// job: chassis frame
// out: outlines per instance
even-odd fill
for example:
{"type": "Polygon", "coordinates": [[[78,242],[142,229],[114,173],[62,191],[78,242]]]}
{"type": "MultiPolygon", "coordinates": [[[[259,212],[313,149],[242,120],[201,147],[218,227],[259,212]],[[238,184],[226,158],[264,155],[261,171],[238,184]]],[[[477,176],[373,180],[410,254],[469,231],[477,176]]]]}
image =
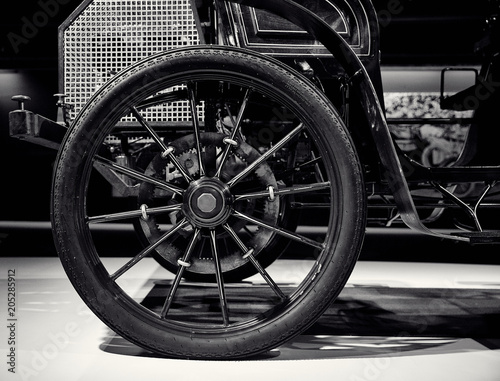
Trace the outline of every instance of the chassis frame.
{"type": "MultiPolygon", "coordinates": [[[[426,167],[403,154],[395,143],[388,124],[397,122],[386,119],[379,63],[379,37],[375,12],[369,2],[348,1],[347,5],[358,4],[357,13],[364,12],[370,31],[364,44],[369,46],[366,54],[360,54],[351,43],[320,16],[297,2],[289,0],[262,1],[258,0],[228,0],[215,2],[212,10],[207,2],[193,2],[192,6],[202,41],[225,45],[232,45],[238,33],[228,4],[237,4],[266,11],[288,21],[306,32],[324,47],[312,54],[324,58],[330,54],[343,71],[343,80],[348,84],[352,106],[364,114],[363,118],[355,117],[349,124],[358,147],[362,152],[367,143],[373,145],[362,155],[365,167],[369,169],[366,174],[367,182],[386,188],[392,197],[398,215],[407,227],[418,232],[443,238],[475,243],[498,241],[498,232],[483,233],[476,212],[483,198],[500,177],[500,167],[496,165],[483,165],[478,166],[456,165],[449,167],[426,167]],[[461,208],[474,219],[475,232],[451,235],[429,229],[421,221],[408,184],[426,183],[443,193],[445,199],[451,200],[452,206],[461,208]],[[472,206],[449,194],[443,185],[449,183],[484,182],[487,188],[472,206]],[[219,24],[215,33],[211,28],[209,11],[218,13],[219,24]]],[[[16,96],[12,99],[19,102],[19,109],[10,113],[10,128],[11,136],[24,139],[57,150],[70,122],[58,123],[24,109],[24,101],[29,98],[16,96]]],[[[496,69],[492,58],[494,54],[490,52],[486,54],[479,78],[482,79],[469,92],[475,89],[477,93],[483,88],[492,88],[491,77],[496,69]]],[[[289,48],[285,37],[283,44],[289,50],[281,55],[287,63],[294,54],[300,57],[303,53],[295,48],[289,48]]],[[[61,109],[60,115],[65,116],[71,106],[65,103],[63,94],[57,94],[59,98],[58,105],[61,109]]],[[[119,189],[125,186],[119,181],[108,176],[114,187],[119,189]]],[[[82,11],[77,9],[67,22],[71,21],[82,11]]],[[[400,120],[399,123],[418,123],[423,121],[400,120]]],[[[453,99],[443,99],[443,103],[452,104],[453,99]]],[[[323,75],[335,77],[338,73],[324,73],[323,75]]],[[[475,122],[473,118],[461,122],[475,122]]],[[[248,49],[255,49],[249,44],[248,49]]],[[[80,8],[84,9],[85,3],[80,8]]]]}

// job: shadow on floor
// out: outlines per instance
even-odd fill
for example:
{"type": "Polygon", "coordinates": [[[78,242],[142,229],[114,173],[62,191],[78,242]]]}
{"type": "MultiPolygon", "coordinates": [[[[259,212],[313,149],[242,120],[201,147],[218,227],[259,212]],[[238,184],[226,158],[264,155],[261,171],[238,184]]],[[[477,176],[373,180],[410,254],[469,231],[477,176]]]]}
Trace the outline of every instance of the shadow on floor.
{"type": "MultiPolygon", "coordinates": [[[[346,287],[335,302],[318,321],[305,332],[274,350],[249,359],[252,360],[274,360],[311,359],[386,356],[409,356],[417,354],[439,354],[500,348],[500,290],[468,289],[420,289],[369,287],[346,287]]],[[[110,331],[100,347],[104,352],[133,356],[162,357],[143,350],[110,331]]],[[[167,289],[164,283],[154,287],[143,303],[152,308],[159,303],[167,289]]],[[[213,303],[217,304],[218,300],[213,297],[213,303]]],[[[217,310],[218,306],[213,305],[213,309],[217,310]]],[[[242,293],[248,292],[248,287],[242,293]]]]}

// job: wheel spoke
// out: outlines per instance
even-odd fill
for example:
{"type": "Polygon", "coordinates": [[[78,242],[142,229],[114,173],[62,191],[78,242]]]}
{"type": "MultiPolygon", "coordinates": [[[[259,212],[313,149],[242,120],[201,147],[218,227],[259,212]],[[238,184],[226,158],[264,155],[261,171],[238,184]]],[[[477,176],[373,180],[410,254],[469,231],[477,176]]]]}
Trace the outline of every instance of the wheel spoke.
{"type": "Polygon", "coordinates": [[[228,182],[227,184],[230,188],[247,176],[262,163],[271,157],[285,145],[289,142],[298,134],[303,130],[305,124],[301,123],[296,127],[288,134],[276,144],[256,160],[249,165],[242,171],[228,182]]]}
{"type": "Polygon", "coordinates": [[[314,247],[318,249],[324,249],[324,244],[313,240],[303,236],[278,227],[272,226],[267,223],[255,218],[246,215],[237,211],[233,211],[233,216],[246,221],[252,223],[270,230],[278,234],[288,238],[308,245],[314,247]]]}
{"type": "Polygon", "coordinates": [[[190,109],[192,120],[193,126],[197,152],[199,164],[200,177],[204,176],[205,172],[202,157],[201,144],[200,133],[200,129],[197,111],[195,95],[194,90],[190,82],[188,85],[188,92],[190,105],[190,109]]]}
{"type": "Polygon", "coordinates": [[[144,217],[145,212],[147,216],[151,215],[155,215],[175,211],[181,210],[183,204],[175,204],[166,206],[142,209],[116,213],[87,217],[87,223],[100,223],[120,220],[139,217],[144,217]]]}
{"type": "MultiPolygon", "coordinates": [[[[320,168],[318,161],[316,161],[315,165],[315,169],[317,181],[322,182],[324,182],[324,177],[320,168]]],[[[311,155],[313,158],[314,161],[316,159],[315,154],[312,150],[311,152],[311,155]]]]}
{"type": "Polygon", "coordinates": [[[330,203],[326,203],[316,202],[317,203],[311,202],[301,202],[293,201],[295,202],[290,202],[290,207],[294,209],[323,209],[328,208],[332,205],[330,203]]]}
{"type": "Polygon", "coordinates": [[[282,300],[286,299],[285,295],[276,283],[270,276],[267,272],[260,264],[256,259],[253,254],[253,249],[248,249],[238,236],[236,232],[227,224],[224,224],[223,227],[226,231],[232,238],[237,245],[243,253],[244,257],[248,258],[253,265],[263,278],[268,284],[271,288],[282,300]]]}
{"type": "Polygon", "coordinates": [[[186,250],[182,259],[177,262],[179,266],[175,277],[173,281],[168,295],[166,299],[160,314],[160,318],[165,318],[170,308],[176,293],[185,269],[190,266],[189,261],[192,253],[195,246],[200,233],[200,229],[196,229],[193,234],[186,250]]]}
{"type": "Polygon", "coordinates": [[[227,302],[225,294],[224,281],[222,275],[222,271],[218,251],[217,247],[217,243],[216,232],[212,229],[210,232],[210,238],[213,257],[215,265],[215,272],[220,302],[222,312],[223,322],[225,326],[229,326],[229,316],[227,302]]]}
{"type": "Polygon", "coordinates": [[[129,270],[141,260],[155,249],[166,240],[179,230],[187,225],[189,223],[184,219],[180,221],[180,222],[165,233],[154,243],[144,249],[138,254],[119,269],[115,273],[111,275],[111,279],[115,280],[129,270]]]}
{"type": "Polygon", "coordinates": [[[137,120],[147,131],[155,142],[161,147],[163,151],[167,151],[168,147],[163,140],[157,133],[149,124],[136,108],[137,107],[131,107],[131,111],[134,116],[137,120]]]}
{"type": "Polygon", "coordinates": [[[170,184],[168,182],[145,175],[138,171],[118,164],[108,159],[104,158],[100,156],[96,156],[95,163],[109,168],[114,171],[128,176],[135,179],[156,185],[159,188],[164,189],[177,194],[181,195],[185,192],[180,188],[170,184]]]}
{"type": "MultiPolygon", "coordinates": [[[[229,117],[233,125],[233,130],[230,137],[230,141],[235,141],[236,136],[240,130],[241,126],[241,121],[243,117],[244,112],[248,103],[251,91],[250,89],[247,89],[242,102],[236,121],[234,121],[232,116],[229,117]]],[[[223,155],[215,175],[215,177],[220,177],[221,170],[225,163],[228,155],[231,148],[231,144],[226,143],[226,147],[224,151],[223,155]]]]}
{"type": "Polygon", "coordinates": [[[132,113],[138,121],[147,131],[155,142],[159,145],[162,150],[162,157],[164,158],[168,157],[174,166],[176,167],[187,182],[191,182],[192,180],[191,176],[188,173],[183,166],[182,166],[174,155],[175,151],[173,148],[168,146],[158,134],[149,124],[136,108],[132,106],[131,111],[132,113]]]}
{"type": "MultiPolygon", "coordinates": [[[[330,182],[322,182],[324,183],[307,184],[301,185],[297,185],[280,189],[274,189],[271,193],[275,196],[277,195],[281,196],[293,194],[306,193],[330,188],[330,182]]],[[[235,201],[243,199],[253,199],[265,197],[270,197],[270,190],[264,190],[266,191],[246,193],[248,194],[235,195],[235,201]]]]}

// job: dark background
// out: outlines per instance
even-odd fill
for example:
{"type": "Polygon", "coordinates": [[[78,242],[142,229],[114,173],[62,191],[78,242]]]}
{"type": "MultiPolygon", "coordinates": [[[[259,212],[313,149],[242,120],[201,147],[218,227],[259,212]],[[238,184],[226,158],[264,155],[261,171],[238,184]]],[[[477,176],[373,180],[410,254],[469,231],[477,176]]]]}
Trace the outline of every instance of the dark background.
{"type": "MultiPolygon", "coordinates": [[[[58,92],[58,47],[57,28],[82,1],[78,0],[40,0],[15,0],[9,2],[0,15],[0,115],[0,221],[49,221],[49,212],[51,173],[56,152],[42,147],[10,138],[8,132],[8,113],[16,105],[10,99],[13,94],[28,94],[33,99],[28,105],[29,110],[55,120],[57,111],[53,94],[58,92]],[[42,4],[58,5],[58,9],[49,15],[47,24],[36,31],[27,43],[20,44],[16,53],[8,37],[10,33],[20,34],[26,19],[32,20],[33,16],[42,9],[42,4]]],[[[480,36],[487,11],[488,2],[484,0],[461,2],[454,0],[377,0],[373,2],[380,15],[382,65],[415,67],[457,65],[478,65],[478,57],[473,54],[473,46],[480,36]],[[391,9],[397,9],[397,14],[386,11],[391,9]]],[[[0,231],[0,251],[7,251],[8,235],[0,231]]],[[[50,236],[42,233],[42,241],[50,236]]]]}

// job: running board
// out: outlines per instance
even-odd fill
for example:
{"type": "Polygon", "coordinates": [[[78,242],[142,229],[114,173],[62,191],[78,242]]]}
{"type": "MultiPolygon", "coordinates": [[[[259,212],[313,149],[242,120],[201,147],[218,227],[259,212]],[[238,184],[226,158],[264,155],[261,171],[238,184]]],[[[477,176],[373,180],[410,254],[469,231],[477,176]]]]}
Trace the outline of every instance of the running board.
{"type": "Polygon", "coordinates": [[[458,236],[468,238],[471,245],[486,244],[500,244],[500,231],[480,231],[476,232],[461,232],[451,234],[454,236],[458,236]]]}

